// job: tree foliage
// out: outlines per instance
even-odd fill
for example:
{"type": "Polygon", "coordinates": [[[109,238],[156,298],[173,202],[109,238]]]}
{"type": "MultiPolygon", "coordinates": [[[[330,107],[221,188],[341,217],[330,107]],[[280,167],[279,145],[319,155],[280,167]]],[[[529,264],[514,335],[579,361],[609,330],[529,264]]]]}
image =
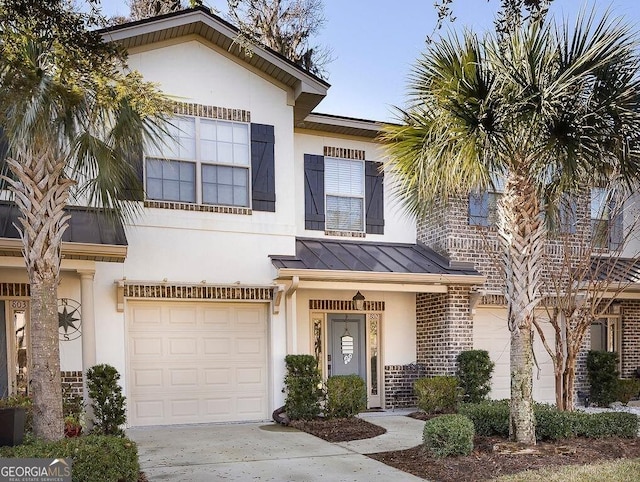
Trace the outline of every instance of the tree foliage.
{"type": "Polygon", "coordinates": [[[181,10],[183,7],[181,0],[128,0],[128,4],[130,8],[130,20],[140,20],[146,18],[157,16],[181,10]]]}
{"type": "Polygon", "coordinates": [[[152,84],[144,82],[140,75],[127,69],[125,55],[116,44],[106,44],[95,27],[103,24],[98,1],[90,0],[91,10],[86,13],[74,11],[65,0],[3,0],[0,4],[0,123],[5,146],[1,159],[3,187],[8,187],[19,210],[18,227],[23,246],[23,253],[31,289],[30,322],[31,362],[29,386],[34,408],[34,431],[37,436],[50,440],[62,437],[63,422],[58,333],[57,291],[60,275],[62,238],[68,226],[69,215],[63,210],[72,200],[103,208],[114,217],[134,215],[136,205],[124,200],[126,192],[143,190],[130,162],[142,149],[144,141],[159,138],[171,106],[152,84]]]}
{"type": "Polygon", "coordinates": [[[320,30],[325,23],[322,0],[228,0],[229,12],[232,22],[240,29],[242,36],[239,41],[245,44],[250,50],[252,42],[261,43],[279,53],[310,72],[323,78],[327,77],[325,67],[331,61],[330,52],[326,48],[310,44],[311,40],[320,30]]]}

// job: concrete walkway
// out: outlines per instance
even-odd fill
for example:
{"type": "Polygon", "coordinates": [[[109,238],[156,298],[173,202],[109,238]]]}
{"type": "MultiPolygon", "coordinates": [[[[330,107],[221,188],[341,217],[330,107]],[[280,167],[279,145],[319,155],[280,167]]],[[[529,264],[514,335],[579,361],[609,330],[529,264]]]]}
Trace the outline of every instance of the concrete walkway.
{"type": "Polygon", "coordinates": [[[368,482],[379,481],[407,482],[424,480],[368,458],[363,454],[410,448],[420,443],[424,423],[404,416],[403,412],[364,413],[361,417],[386,428],[388,433],[372,439],[334,444],[297,430],[271,423],[225,424],[209,424],[136,428],[127,430],[127,435],[137,442],[141,467],[151,482],[164,480],[177,481],[302,481],[368,482]]]}

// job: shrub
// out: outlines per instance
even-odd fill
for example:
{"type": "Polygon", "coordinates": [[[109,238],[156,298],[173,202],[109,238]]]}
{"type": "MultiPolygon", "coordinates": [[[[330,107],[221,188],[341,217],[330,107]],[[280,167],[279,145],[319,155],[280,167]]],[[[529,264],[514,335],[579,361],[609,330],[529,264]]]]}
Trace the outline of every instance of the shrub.
{"type": "Polygon", "coordinates": [[[507,437],[509,434],[509,400],[500,400],[498,401],[485,401],[475,404],[461,404],[458,410],[459,414],[464,415],[471,419],[474,425],[476,434],[483,436],[500,436],[507,437]]]}
{"type": "Polygon", "coordinates": [[[326,415],[331,418],[349,418],[355,416],[366,408],[366,385],[363,379],[357,375],[346,375],[342,376],[333,376],[328,378],[326,386],[327,398],[326,409],[326,415]]]}
{"type": "Polygon", "coordinates": [[[285,410],[288,417],[292,420],[309,420],[318,416],[321,410],[320,403],[322,398],[321,381],[321,376],[317,366],[317,360],[311,355],[288,355],[284,358],[287,369],[287,373],[284,380],[287,394],[285,402],[285,410]]]}
{"type": "Polygon", "coordinates": [[[640,379],[619,379],[617,386],[617,400],[621,402],[626,405],[632,399],[636,397],[640,394],[640,379]]]}
{"type": "Polygon", "coordinates": [[[610,412],[596,413],[572,412],[571,417],[573,431],[576,436],[591,437],[589,438],[619,437],[632,438],[637,436],[640,425],[640,420],[638,416],[632,413],[622,412],[610,412]]]}
{"type": "Polygon", "coordinates": [[[587,357],[587,367],[588,377],[590,384],[590,400],[600,406],[609,406],[612,402],[616,401],[618,380],[618,373],[617,369],[618,363],[618,353],[602,351],[589,351],[587,357]]]}
{"type": "Polygon", "coordinates": [[[469,403],[478,403],[485,400],[491,389],[491,378],[494,366],[486,350],[468,350],[460,353],[457,358],[457,375],[462,392],[462,401],[469,403]]]}
{"type": "Polygon", "coordinates": [[[106,364],[102,364],[91,367],[87,371],[87,386],[89,395],[92,400],[92,404],[94,415],[94,425],[93,432],[100,434],[125,436],[120,426],[126,422],[125,405],[125,398],[122,394],[122,389],[118,383],[120,376],[115,368],[106,364]]]}
{"type": "Polygon", "coordinates": [[[423,431],[423,443],[426,450],[437,457],[444,457],[454,455],[469,455],[473,449],[474,425],[472,421],[465,416],[457,414],[451,414],[437,417],[427,421],[423,431]]]}
{"type": "Polygon", "coordinates": [[[54,442],[46,442],[37,440],[13,447],[0,447],[0,457],[39,458],[63,458],[72,457],[72,462],[73,482],[92,482],[96,481],[109,482],[137,482],[139,475],[139,465],[136,444],[130,440],[125,438],[110,436],[89,435],[83,437],[62,439],[54,442]]]}
{"type": "Polygon", "coordinates": [[[448,413],[455,412],[457,407],[459,394],[458,382],[457,377],[437,376],[432,378],[422,378],[417,380],[414,384],[414,390],[418,399],[417,403],[419,408],[427,413],[448,413]]]}
{"type": "Polygon", "coordinates": [[[534,404],[535,427],[536,437],[537,440],[555,440],[572,437],[574,434],[574,427],[570,412],[560,411],[554,406],[546,404],[534,404]]]}

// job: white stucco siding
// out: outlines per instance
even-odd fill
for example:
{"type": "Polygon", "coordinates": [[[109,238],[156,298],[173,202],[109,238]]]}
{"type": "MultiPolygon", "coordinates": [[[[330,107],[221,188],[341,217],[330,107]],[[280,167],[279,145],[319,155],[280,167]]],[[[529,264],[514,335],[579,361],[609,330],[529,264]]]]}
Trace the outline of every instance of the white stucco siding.
{"type": "MultiPolygon", "coordinates": [[[[306,130],[300,130],[295,133],[295,177],[296,199],[302,200],[296,204],[295,216],[298,235],[308,237],[318,236],[319,231],[305,230],[304,181],[304,154],[322,155],[324,151],[324,146],[361,150],[365,150],[365,159],[369,161],[383,162],[385,158],[380,145],[376,142],[344,136],[333,136],[306,130]]],[[[384,183],[384,213],[385,223],[383,235],[366,234],[366,241],[415,243],[416,237],[416,229],[414,220],[409,217],[394,196],[390,177],[386,175],[384,183]]]]}

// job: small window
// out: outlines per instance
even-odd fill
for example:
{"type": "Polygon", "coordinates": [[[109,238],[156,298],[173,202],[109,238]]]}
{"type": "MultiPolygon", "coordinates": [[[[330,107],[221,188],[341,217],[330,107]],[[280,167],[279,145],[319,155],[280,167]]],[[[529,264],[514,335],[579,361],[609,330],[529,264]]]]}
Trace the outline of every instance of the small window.
{"type": "Polygon", "coordinates": [[[504,177],[496,175],[492,175],[493,187],[486,191],[482,192],[475,192],[470,194],[469,199],[469,224],[481,226],[495,226],[498,220],[497,213],[498,203],[504,191],[504,177]]]}
{"type": "Polygon", "coordinates": [[[591,188],[591,233],[593,246],[597,248],[607,248],[609,244],[609,238],[610,226],[609,219],[610,217],[607,190],[603,188],[591,188]]]}
{"type": "Polygon", "coordinates": [[[364,162],[344,159],[325,158],[325,183],[326,229],[345,231],[364,231],[364,162]]]}
{"type": "Polygon", "coordinates": [[[158,146],[150,146],[147,153],[146,164],[146,190],[148,199],[180,202],[249,207],[250,203],[250,189],[249,185],[251,158],[250,147],[249,124],[196,117],[179,116],[175,119],[169,133],[158,146]]]}

